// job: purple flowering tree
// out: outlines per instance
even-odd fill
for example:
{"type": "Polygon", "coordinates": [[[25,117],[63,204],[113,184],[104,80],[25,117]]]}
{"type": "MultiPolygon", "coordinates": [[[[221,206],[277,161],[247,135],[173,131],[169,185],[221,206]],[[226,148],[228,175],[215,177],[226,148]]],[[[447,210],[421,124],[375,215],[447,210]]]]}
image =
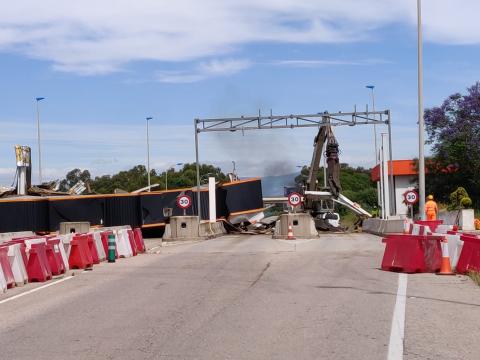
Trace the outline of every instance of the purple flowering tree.
{"type": "Polygon", "coordinates": [[[457,93],[448,97],[441,106],[425,110],[425,121],[428,138],[427,143],[432,145],[432,157],[426,161],[427,171],[427,190],[434,193],[441,200],[448,200],[448,194],[460,186],[464,187],[471,196],[476,208],[480,207],[480,83],[478,82],[466,90],[466,94],[457,93]]]}

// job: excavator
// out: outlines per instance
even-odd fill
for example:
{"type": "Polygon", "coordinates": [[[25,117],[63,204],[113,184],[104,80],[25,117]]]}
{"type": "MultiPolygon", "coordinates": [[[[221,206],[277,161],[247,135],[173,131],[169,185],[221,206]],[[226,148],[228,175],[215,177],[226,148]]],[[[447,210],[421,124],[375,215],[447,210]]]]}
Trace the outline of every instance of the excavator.
{"type": "Polygon", "coordinates": [[[350,200],[341,193],[342,189],[340,179],[339,145],[333,133],[328,115],[322,117],[322,123],[316,136],[313,143],[314,150],[307,180],[305,185],[302,190],[304,199],[304,210],[310,213],[315,223],[317,230],[341,230],[339,222],[340,218],[338,213],[335,212],[335,204],[343,205],[355,213],[358,217],[358,222],[366,218],[371,217],[371,214],[365,210],[358,204],[350,200]],[[321,157],[324,147],[325,149],[324,155],[326,160],[326,180],[324,186],[320,187],[317,180],[319,174],[321,157]]]}

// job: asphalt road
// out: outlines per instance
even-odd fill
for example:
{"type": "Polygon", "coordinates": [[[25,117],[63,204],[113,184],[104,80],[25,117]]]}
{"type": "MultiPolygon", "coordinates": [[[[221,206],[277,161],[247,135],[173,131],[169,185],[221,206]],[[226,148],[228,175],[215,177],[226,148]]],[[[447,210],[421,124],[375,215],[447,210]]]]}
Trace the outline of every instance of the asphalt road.
{"type": "Polygon", "coordinates": [[[384,248],[379,237],[362,234],[324,235],[321,239],[296,241],[274,240],[266,236],[228,236],[208,241],[164,246],[155,253],[120,260],[115,265],[104,263],[87,272],[82,272],[60,283],[2,303],[9,296],[32,289],[31,285],[0,296],[0,359],[350,359],[460,359],[479,359],[480,289],[464,276],[443,277],[427,274],[408,275],[404,347],[402,353],[390,353],[392,320],[396,306],[399,275],[378,270],[384,248]]]}

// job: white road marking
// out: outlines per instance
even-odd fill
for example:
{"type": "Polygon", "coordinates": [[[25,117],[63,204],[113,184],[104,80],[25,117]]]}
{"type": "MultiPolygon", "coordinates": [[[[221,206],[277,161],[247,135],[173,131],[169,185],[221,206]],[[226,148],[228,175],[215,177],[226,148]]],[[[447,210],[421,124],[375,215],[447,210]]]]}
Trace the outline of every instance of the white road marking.
{"type": "Polygon", "coordinates": [[[387,360],[402,360],[404,352],[404,344],[405,322],[406,297],[407,289],[407,281],[408,279],[406,274],[399,274],[398,281],[398,287],[395,306],[393,316],[390,337],[387,360]]]}
{"type": "Polygon", "coordinates": [[[163,246],[161,245],[153,247],[147,251],[151,252],[155,249],[160,248],[163,246]]]}
{"type": "Polygon", "coordinates": [[[0,301],[0,305],[2,304],[16,299],[27,295],[33,293],[51,286],[53,286],[63,282],[71,279],[75,277],[73,275],[44,285],[27,291],[0,301]]]}

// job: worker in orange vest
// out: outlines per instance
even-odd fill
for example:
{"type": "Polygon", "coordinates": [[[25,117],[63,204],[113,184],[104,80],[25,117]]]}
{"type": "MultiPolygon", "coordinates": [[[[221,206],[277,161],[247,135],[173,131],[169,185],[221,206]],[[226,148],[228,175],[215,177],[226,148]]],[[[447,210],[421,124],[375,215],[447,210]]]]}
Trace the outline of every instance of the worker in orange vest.
{"type": "Polygon", "coordinates": [[[427,220],[436,220],[437,218],[438,208],[437,204],[434,200],[434,199],[433,195],[428,195],[427,200],[428,200],[425,204],[425,215],[426,213],[427,220]]]}

